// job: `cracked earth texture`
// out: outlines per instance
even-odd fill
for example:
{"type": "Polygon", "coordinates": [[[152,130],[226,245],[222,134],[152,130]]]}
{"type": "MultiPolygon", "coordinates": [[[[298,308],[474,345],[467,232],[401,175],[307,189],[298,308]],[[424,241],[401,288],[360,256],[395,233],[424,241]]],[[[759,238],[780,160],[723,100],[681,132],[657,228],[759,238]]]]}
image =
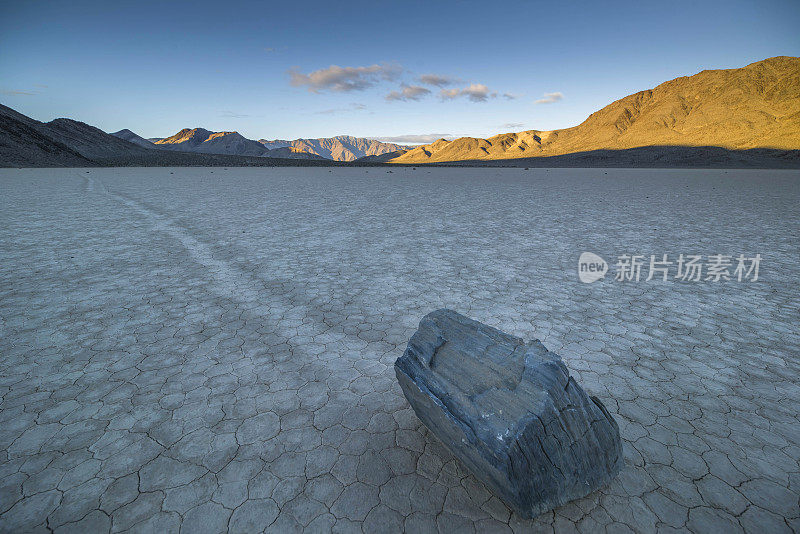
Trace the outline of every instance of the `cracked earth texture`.
{"type": "Polygon", "coordinates": [[[0,531],[113,532],[386,532],[519,532],[536,531],[627,532],[787,532],[800,530],[800,409],[799,172],[766,171],[431,169],[407,169],[68,169],[0,170],[0,531]],[[420,423],[402,395],[392,367],[424,313],[446,306],[525,339],[537,338],[559,355],[588,393],[598,396],[619,421],[626,465],[611,485],[530,521],[521,520],[471,476],[420,423]],[[578,282],[575,264],[584,250],[614,261],[619,254],[763,254],[758,282],[578,282]]]}

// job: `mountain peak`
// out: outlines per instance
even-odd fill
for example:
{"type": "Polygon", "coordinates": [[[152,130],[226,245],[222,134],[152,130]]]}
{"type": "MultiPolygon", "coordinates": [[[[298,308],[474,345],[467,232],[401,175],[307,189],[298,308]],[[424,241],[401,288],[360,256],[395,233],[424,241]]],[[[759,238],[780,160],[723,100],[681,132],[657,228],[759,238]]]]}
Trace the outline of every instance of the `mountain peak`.
{"type": "Polygon", "coordinates": [[[170,150],[211,154],[221,154],[255,156],[267,156],[269,150],[259,143],[245,138],[235,131],[212,132],[203,128],[184,128],[172,136],[156,141],[157,147],[170,150]]]}
{"type": "Polygon", "coordinates": [[[202,128],[184,128],[172,136],[168,137],[156,142],[156,144],[163,144],[168,145],[189,142],[187,143],[197,144],[201,143],[207,139],[212,132],[209,131],[202,128]]]}
{"type": "Polygon", "coordinates": [[[147,148],[157,148],[150,140],[145,139],[128,129],[123,129],[116,132],[109,134],[115,137],[122,139],[142,147],[147,148]]]}

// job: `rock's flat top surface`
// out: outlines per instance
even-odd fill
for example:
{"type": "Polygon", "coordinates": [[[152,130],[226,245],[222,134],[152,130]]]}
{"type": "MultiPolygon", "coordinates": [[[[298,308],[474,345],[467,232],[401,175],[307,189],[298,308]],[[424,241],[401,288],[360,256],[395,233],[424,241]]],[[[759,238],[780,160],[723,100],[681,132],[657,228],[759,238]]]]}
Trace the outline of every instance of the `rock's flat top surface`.
{"type": "Polygon", "coordinates": [[[493,169],[339,169],[197,169],[1,170],[0,181],[0,530],[70,526],[80,531],[212,529],[289,531],[294,528],[389,530],[502,531],[577,527],[588,532],[665,529],[779,532],[798,527],[800,484],[798,353],[800,176],[798,172],[493,169]],[[427,310],[448,307],[523,339],[536,339],[561,356],[576,381],[603,401],[620,425],[625,457],[623,472],[610,486],[528,523],[508,511],[425,430],[403,398],[392,367],[427,310]],[[582,251],[593,251],[612,263],[618,254],[763,254],[760,283],[579,283],[575,263],[582,251]]]}
{"type": "MultiPolygon", "coordinates": [[[[533,345],[534,358],[539,357],[529,368],[526,364],[526,353],[531,352],[523,340],[486,325],[478,324],[450,310],[439,310],[426,316],[419,329],[412,338],[404,357],[397,362],[401,370],[414,373],[414,377],[441,402],[452,416],[469,425],[482,443],[489,447],[497,447],[496,453],[504,452],[511,442],[496,437],[516,435],[527,414],[541,412],[548,397],[549,384],[543,384],[541,379],[557,380],[562,377],[546,371],[537,376],[538,367],[560,360],[554,353],[550,353],[539,343],[533,345]]],[[[563,389],[567,384],[552,384],[563,389]]]]}

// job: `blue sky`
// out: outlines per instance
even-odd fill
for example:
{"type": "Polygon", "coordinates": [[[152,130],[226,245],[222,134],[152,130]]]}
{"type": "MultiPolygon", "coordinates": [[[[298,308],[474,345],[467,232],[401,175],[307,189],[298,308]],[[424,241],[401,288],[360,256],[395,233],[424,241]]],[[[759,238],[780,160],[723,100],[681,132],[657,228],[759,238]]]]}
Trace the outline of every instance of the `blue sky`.
{"type": "Polygon", "coordinates": [[[41,121],[66,115],[112,132],[126,127],[146,137],[167,136],[184,127],[204,127],[211,130],[236,130],[250,138],[287,138],[350,135],[397,139],[435,134],[486,136],[500,132],[571,127],[613,100],[673,78],[713,68],[732,68],[777,55],[800,56],[800,5],[799,1],[541,2],[225,2],[2,2],[0,6],[0,102],[41,121]]]}

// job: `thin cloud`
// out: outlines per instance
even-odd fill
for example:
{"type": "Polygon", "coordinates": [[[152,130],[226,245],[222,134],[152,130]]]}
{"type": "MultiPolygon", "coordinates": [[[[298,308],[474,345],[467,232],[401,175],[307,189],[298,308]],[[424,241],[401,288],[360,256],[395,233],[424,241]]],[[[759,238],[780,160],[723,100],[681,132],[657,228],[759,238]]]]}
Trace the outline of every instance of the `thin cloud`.
{"type": "Polygon", "coordinates": [[[7,95],[24,95],[31,96],[40,94],[38,92],[34,92],[17,90],[4,90],[3,89],[2,94],[7,95]]]}
{"type": "Polygon", "coordinates": [[[509,100],[514,100],[520,97],[519,96],[519,95],[512,93],[503,93],[502,96],[504,99],[509,100]]]}
{"type": "Polygon", "coordinates": [[[557,102],[562,100],[564,97],[563,93],[559,92],[553,92],[549,93],[544,93],[543,98],[539,99],[534,102],[536,104],[548,104],[557,102]]]}
{"type": "Polygon", "coordinates": [[[501,125],[500,126],[501,129],[516,129],[524,127],[524,123],[505,123],[501,125]]]}
{"type": "Polygon", "coordinates": [[[423,84],[428,85],[439,87],[444,87],[457,84],[462,81],[458,79],[450,76],[445,75],[433,74],[423,74],[417,78],[419,82],[423,84]]]}
{"type": "Polygon", "coordinates": [[[306,74],[300,72],[295,68],[289,70],[290,84],[296,87],[307,87],[310,92],[317,93],[326,91],[339,92],[346,92],[361,91],[373,86],[380,80],[392,80],[397,78],[403,69],[399,65],[389,64],[375,64],[370,66],[352,67],[343,67],[335,65],[306,74]]]}
{"type": "Polygon", "coordinates": [[[285,46],[281,46],[279,47],[265,47],[264,46],[263,51],[268,54],[275,53],[283,51],[284,51],[288,48],[285,46]]]}
{"type": "Polygon", "coordinates": [[[429,134],[411,134],[396,136],[389,136],[375,137],[374,139],[380,141],[394,143],[417,144],[426,144],[431,143],[439,139],[444,138],[449,140],[455,137],[451,134],[447,133],[431,133],[429,134]]]}
{"type": "Polygon", "coordinates": [[[365,111],[368,109],[366,105],[359,103],[351,103],[349,107],[339,108],[332,108],[315,112],[313,113],[323,115],[330,115],[344,113],[354,111],[365,111]]]}
{"type": "Polygon", "coordinates": [[[432,92],[425,87],[402,84],[402,88],[401,91],[392,91],[384,97],[388,101],[398,101],[419,100],[432,92]]]}
{"type": "Polygon", "coordinates": [[[476,84],[474,83],[464,88],[444,89],[440,92],[440,97],[444,100],[452,100],[461,97],[466,97],[473,102],[484,102],[491,98],[495,98],[498,93],[491,92],[487,86],[483,84],[476,84]]]}
{"type": "Polygon", "coordinates": [[[246,118],[250,117],[250,115],[237,113],[232,111],[226,110],[220,112],[220,116],[222,117],[231,118],[246,118]]]}

